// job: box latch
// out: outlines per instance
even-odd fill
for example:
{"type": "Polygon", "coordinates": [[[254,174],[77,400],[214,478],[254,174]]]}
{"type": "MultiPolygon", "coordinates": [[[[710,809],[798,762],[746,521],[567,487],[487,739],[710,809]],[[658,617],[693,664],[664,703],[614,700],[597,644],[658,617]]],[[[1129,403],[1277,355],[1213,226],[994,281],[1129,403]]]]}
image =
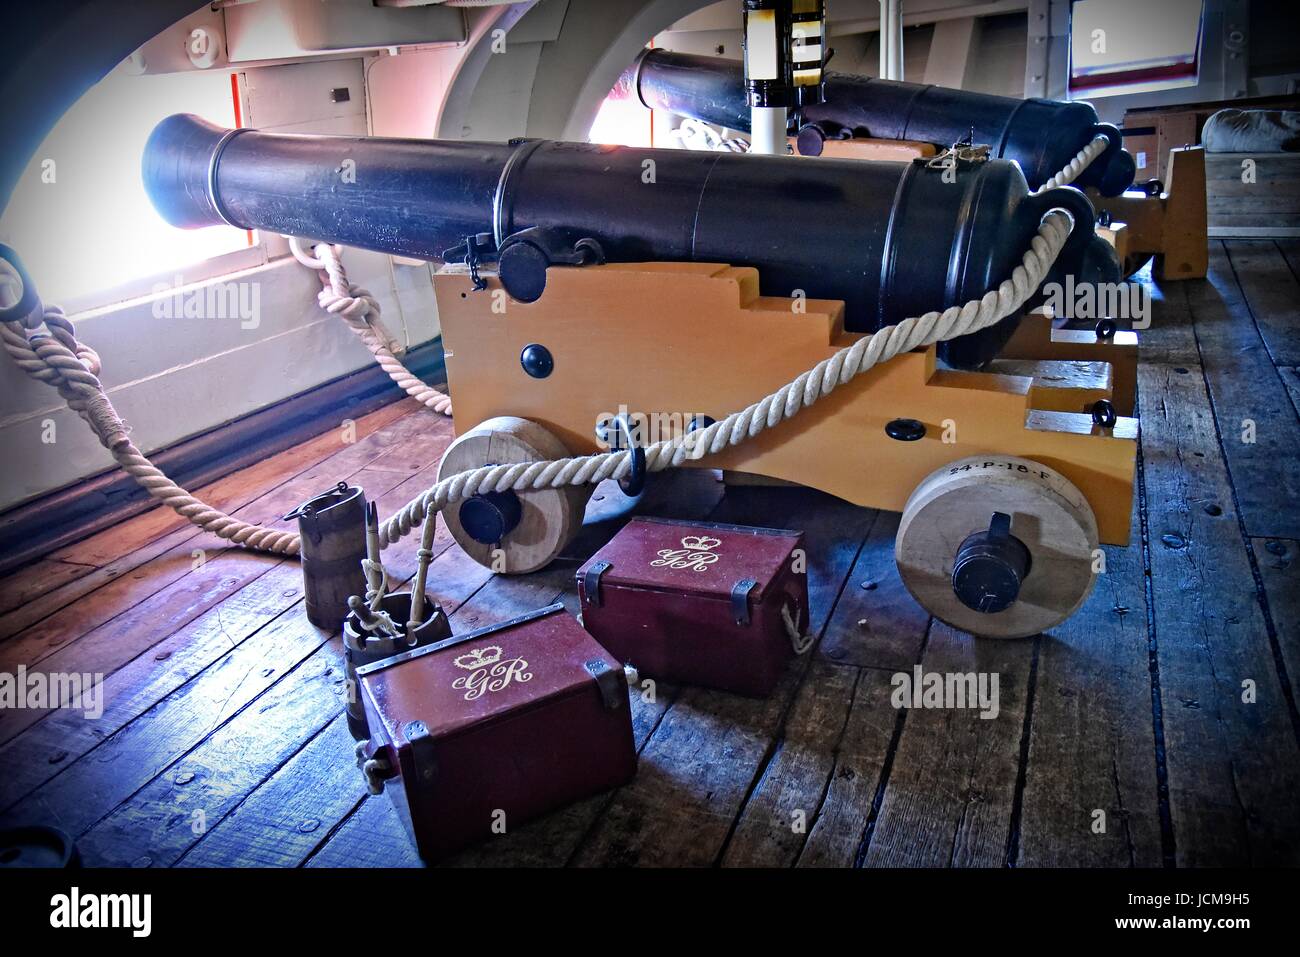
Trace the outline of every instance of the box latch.
{"type": "Polygon", "coordinates": [[[734,619],[737,625],[745,626],[750,623],[749,596],[753,589],[757,587],[757,581],[752,579],[743,579],[735,583],[731,591],[731,607],[734,619]]]}
{"type": "Polygon", "coordinates": [[[434,754],[435,747],[433,738],[426,724],[422,721],[416,720],[405,725],[403,732],[410,747],[410,754],[415,780],[410,784],[413,787],[425,792],[433,787],[437,769],[437,765],[434,754]]]}
{"type": "Polygon", "coordinates": [[[611,668],[604,659],[593,659],[585,662],[584,667],[595,679],[606,710],[618,710],[626,696],[622,683],[619,679],[621,669],[611,668]]]}
{"type": "Polygon", "coordinates": [[[613,566],[609,561],[601,560],[592,564],[582,575],[582,581],[584,597],[584,603],[599,607],[602,603],[600,591],[600,577],[613,566]]]}

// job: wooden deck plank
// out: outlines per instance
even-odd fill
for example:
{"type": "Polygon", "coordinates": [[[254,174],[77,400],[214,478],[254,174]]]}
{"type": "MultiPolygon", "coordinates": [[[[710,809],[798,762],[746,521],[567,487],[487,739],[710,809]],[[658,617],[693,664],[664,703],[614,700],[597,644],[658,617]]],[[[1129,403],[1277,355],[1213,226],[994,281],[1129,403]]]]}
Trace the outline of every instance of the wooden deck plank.
{"type": "MultiPolygon", "coordinates": [[[[1300,366],[1300,286],[1281,248],[1273,241],[1230,240],[1223,243],[1229,265],[1248,305],[1258,331],[1274,364],[1280,366],[1300,366]]],[[[1215,252],[1220,243],[1211,243],[1211,255],[1215,252]]],[[[1217,284],[1218,280],[1211,276],[1211,280],[1217,284]]]]}
{"type": "MultiPolygon", "coordinates": [[[[144,545],[59,587],[53,587],[0,617],[0,639],[6,639],[31,626],[49,621],[76,601],[76,618],[97,625],[132,600],[158,591],[186,572],[194,548],[226,548],[218,540],[186,522],[171,532],[144,545]],[[103,590],[112,583],[118,583],[116,592],[103,590]],[[162,561],[163,567],[150,563],[162,561]]],[[[247,521],[260,522],[279,518],[287,509],[275,514],[274,509],[296,495],[310,496],[362,468],[426,430],[444,431],[450,426],[430,419],[425,411],[414,411],[360,438],[353,445],[341,446],[336,437],[330,440],[331,455],[311,461],[303,459],[301,470],[279,482],[264,485],[259,493],[248,497],[233,514],[247,521]]]]}
{"type": "MultiPolygon", "coordinates": [[[[104,717],[86,729],[75,728],[76,715],[60,711],[48,733],[39,725],[6,746],[3,756],[24,762],[13,788],[49,781],[13,813],[19,817],[25,812],[67,821],[100,817],[153,776],[164,765],[198,743],[205,732],[221,723],[264,691],[297,660],[293,655],[314,652],[328,634],[308,623],[301,607],[301,572],[296,562],[284,562],[268,576],[268,585],[249,594],[250,605],[228,601],[197,621],[200,627],[179,633],[162,646],[167,657],[143,656],[108,680],[108,705],[104,717]],[[41,756],[52,753],[63,755],[55,769],[41,756]],[[171,662],[173,647],[180,650],[181,668],[171,662]],[[236,647],[221,655],[221,641],[236,647]],[[265,604],[271,605],[271,624],[264,629],[269,614],[265,604]],[[59,742],[58,751],[50,751],[53,741],[59,742]],[[94,750],[86,761],[75,760],[94,750]]],[[[449,584],[457,600],[481,586],[489,575],[481,567],[445,554],[453,542],[442,527],[435,541],[429,595],[441,597],[449,584]]],[[[436,465],[414,475],[378,499],[383,510],[393,510],[434,480],[436,465]]],[[[386,565],[396,581],[413,572],[418,536],[409,536],[386,550],[386,565]]],[[[8,785],[0,793],[13,797],[8,785]]]]}
{"type": "MultiPolygon", "coordinates": [[[[0,580],[0,616],[4,616],[16,608],[34,601],[50,591],[64,586],[93,572],[97,566],[44,558],[0,580]]],[[[0,617],[0,630],[4,627],[4,618],[0,617]]]]}
{"type": "Polygon", "coordinates": [[[1034,701],[1017,842],[1012,863],[1019,866],[1157,867],[1163,859],[1142,546],[1136,539],[1129,548],[1105,548],[1106,567],[1085,607],[1041,639],[1035,676],[1034,701]]]}
{"type": "Polygon", "coordinates": [[[79,759],[220,660],[269,625],[302,597],[302,576],[296,563],[284,563],[157,645],[152,654],[141,655],[106,679],[103,686],[103,714],[97,721],[86,720],[79,711],[56,710],[0,746],[0,760],[7,772],[0,780],[0,810],[7,809],[30,792],[66,770],[79,759]]]}
{"type": "Polygon", "coordinates": [[[1300,542],[1280,539],[1252,539],[1251,545],[1262,582],[1276,636],[1277,646],[1294,696],[1300,677],[1300,542]]]}
{"type": "Polygon", "coordinates": [[[196,842],[203,831],[231,811],[243,797],[292,756],[342,707],[341,698],[345,687],[339,638],[325,643],[230,720],[203,737],[200,744],[160,770],[144,787],[78,838],[78,845],[88,866],[165,866],[173,864],[196,842]]]}
{"type": "Polygon", "coordinates": [[[1010,830],[1033,655],[1039,639],[1023,641],[979,640],[934,621],[920,667],[926,672],[987,675],[990,682],[998,676],[997,713],[986,719],[977,707],[910,709],[905,719],[881,808],[859,857],[866,866],[1004,866],[1010,830]]]}
{"type": "MultiPolygon", "coordinates": [[[[718,860],[732,826],[775,740],[808,663],[806,659],[794,662],[772,695],[763,701],[695,688],[685,690],[671,706],[646,746],[636,780],[620,790],[574,856],[573,863],[584,866],[636,864],[710,865],[718,860]]],[[[873,513],[807,490],[780,488],[732,488],[715,518],[733,523],[773,524],[803,529],[809,560],[809,584],[813,629],[818,635],[827,622],[869,529],[873,513]]]]}
{"type": "Polygon", "coordinates": [[[804,679],[776,751],[745,805],[722,860],[726,866],[789,866],[806,858],[809,863],[827,863],[831,858],[852,866],[884,763],[897,716],[884,697],[885,714],[863,714],[867,700],[880,704],[871,691],[892,672],[909,669],[919,660],[930,618],[910,597],[898,574],[893,551],[899,516],[895,513],[877,513],[817,649],[818,662],[804,679]],[[827,848],[825,842],[833,836],[846,842],[845,847],[827,848]],[[840,827],[855,819],[857,830],[849,836],[840,827]],[[840,807],[843,801],[859,801],[856,807],[840,807]],[[795,812],[803,812],[801,822],[794,819],[795,812]],[[868,676],[861,669],[880,670],[868,676]]]}
{"type": "Polygon", "coordinates": [[[387,795],[369,796],[306,862],[305,867],[317,868],[356,867],[394,867],[417,868],[424,866],[396,811],[387,795]]]}
{"type": "Polygon", "coordinates": [[[916,662],[928,628],[929,616],[915,601],[902,583],[894,556],[894,544],[901,516],[892,512],[880,512],[875,520],[839,604],[819,648],[819,654],[834,663],[899,670],[910,669],[916,662]]]}
{"type": "MultiPolygon", "coordinates": [[[[345,681],[338,639],[317,646],[304,661],[239,708],[227,707],[234,715],[224,723],[207,715],[207,733],[188,722],[177,740],[190,740],[189,748],[131,794],[129,790],[112,809],[86,836],[87,859],[104,863],[130,862],[133,848],[147,848],[146,856],[155,864],[173,864],[203,837],[192,830],[190,812],[202,809],[206,828],[213,828],[250,793],[308,743],[338,714],[345,681]],[[196,787],[174,783],[191,773],[196,775],[196,787]],[[239,773],[226,773],[237,764],[239,773]]],[[[465,559],[461,550],[448,547],[434,560],[427,593],[449,609],[479,589],[489,576],[487,570],[465,559]]],[[[300,615],[287,616],[286,631],[294,635],[323,634],[300,615]]],[[[410,536],[390,548],[414,554],[419,538],[410,536]]],[[[351,749],[336,758],[350,766],[351,749]]],[[[427,474],[422,472],[408,483],[426,482],[427,474]]],[[[156,754],[161,750],[155,738],[149,753],[156,754]]]]}
{"type": "Polygon", "coordinates": [[[1285,386],[1298,416],[1300,414],[1300,368],[1290,367],[1279,367],[1277,371],[1285,386]]]}
{"type": "Polygon", "coordinates": [[[323,837],[328,821],[343,819],[359,802],[360,773],[353,767],[356,788],[322,786],[320,766],[345,761],[355,744],[341,709],[319,733],[224,818],[210,824],[210,830],[176,861],[179,867],[265,867],[292,866],[307,857],[323,837]]]}
{"type": "MultiPolygon", "coordinates": [[[[299,563],[289,559],[170,636],[146,654],[139,656],[104,680],[104,715],[94,723],[84,721],[78,712],[61,711],[51,714],[0,746],[0,761],[13,764],[16,770],[0,784],[0,809],[57,773],[153,705],[183,685],[277,616],[294,608],[301,600],[302,578],[299,563]]],[[[388,567],[398,581],[414,571],[414,537],[386,551],[388,567]]],[[[418,474],[379,499],[383,508],[396,508],[435,476],[435,469],[418,474]]],[[[454,579],[468,571],[471,562],[458,562],[453,555],[434,564],[434,574],[454,579]]],[[[434,544],[439,555],[452,543],[442,529],[434,544]]],[[[0,729],[7,719],[18,719],[18,712],[0,716],[0,729]]],[[[478,584],[487,578],[480,574],[478,584]]]]}
{"type": "MultiPolygon", "coordinates": [[[[297,615],[283,615],[204,672],[201,678],[186,684],[106,739],[103,743],[41,787],[5,816],[13,821],[45,821],[77,836],[86,831],[193,749],[264,695],[275,692],[284,676],[314,661],[308,669],[319,675],[320,652],[330,634],[313,626],[297,615]]],[[[263,731],[246,720],[242,724],[249,748],[268,747],[263,731]]],[[[266,705],[254,705],[252,717],[266,705]]]]}
{"type": "MultiPolygon", "coordinates": [[[[1223,458],[1193,330],[1181,317],[1188,315],[1187,298],[1204,301],[1220,294],[1204,280],[1164,284],[1152,326],[1145,337],[1139,378],[1141,395],[1159,397],[1143,404],[1141,446],[1144,459],[1151,545],[1150,564],[1153,615],[1162,692],[1170,807],[1178,866],[1296,864],[1300,857],[1300,822],[1294,812],[1294,797],[1300,790],[1300,757],[1288,707],[1276,669],[1223,458]],[[1246,680],[1257,689],[1256,704],[1242,700],[1246,680]]],[[[1206,343],[1210,350],[1223,347],[1220,339],[1206,343]]]]}
{"type": "MultiPolygon", "coordinates": [[[[168,555],[172,567],[180,566],[181,576],[149,597],[77,637],[81,624],[73,613],[86,604],[69,608],[0,648],[0,668],[32,663],[20,657],[36,648],[34,660],[42,671],[110,674],[169,635],[217,608],[218,621],[222,604],[284,560],[231,547],[213,551],[215,557],[194,569],[189,544],[218,547],[216,538],[205,533],[168,555]]],[[[401,470],[362,470],[346,478],[365,478],[372,496],[377,495],[386,508],[395,508],[436,479],[436,470],[430,470],[400,493],[388,495],[407,473],[401,470]]],[[[419,428],[402,439],[408,450],[421,450],[436,459],[450,439],[450,428],[442,421],[419,428]]],[[[249,506],[263,511],[286,510],[308,495],[295,479],[249,506]]],[[[6,741],[40,719],[46,712],[32,710],[7,713],[0,727],[0,741],[6,741]]],[[[95,594],[100,607],[121,599],[116,581],[95,594]]],[[[323,476],[313,475],[302,482],[317,490],[323,487],[323,476]]]]}
{"type": "Polygon", "coordinates": [[[876,802],[882,791],[882,779],[889,769],[907,716],[907,711],[894,709],[889,701],[893,690],[890,671],[870,667],[857,670],[857,681],[843,734],[835,750],[834,763],[823,798],[796,861],[799,867],[853,867],[859,864],[865,841],[878,813],[876,802]]]}
{"type": "Polygon", "coordinates": [[[819,656],[813,660],[803,680],[772,755],[742,809],[737,823],[724,849],[721,864],[730,867],[790,866],[798,859],[810,828],[815,826],[836,765],[836,756],[852,707],[861,669],[830,664],[819,656]]]}
{"type": "MultiPolygon", "coordinates": [[[[1198,376],[1203,369],[1243,522],[1250,535],[1300,538],[1300,510],[1293,506],[1300,498],[1300,474],[1295,467],[1295,456],[1300,450],[1300,422],[1247,307],[1222,244],[1211,243],[1208,281],[1193,281],[1177,292],[1166,286],[1165,295],[1185,296],[1200,353],[1198,376]]],[[[1166,320],[1186,326],[1177,313],[1166,320]]]]}
{"type": "MultiPolygon", "coordinates": [[[[45,561],[67,564],[78,572],[73,578],[81,578],[99,569],[112,572],[93,581],[93,588],[134,568],[176,544],[176,540],[161,546],[157,540],[180,532],[183,541],[199,532],[171,510],[161,506],[53,552],[45,561]],[[132,554],[152,544],[156,545],[134,561],[132,554]],[[116,563],[113,569],[104,567],[116,563]]],[[[193,491],[195,495],[215,507],[228,512],[250,502],[272,488],[341,451],[340,431],[333,427],[317,437],[193,491]]],[[[61,568],[54,582],[47,578],[48,569],[39,564],[14,572],[0,580],[0,609],[6,613],[67,582],[70,571],[61,568]]],[[[389,404],[354,421],[355,446],[394,422],[421,409],[412,399],[389,404]]],[[[81,591],[69,590],[73,600],[92,589],[84,586],[81,591]]],[[[13,634],[7,627],[0,634],[13,634]]]]}

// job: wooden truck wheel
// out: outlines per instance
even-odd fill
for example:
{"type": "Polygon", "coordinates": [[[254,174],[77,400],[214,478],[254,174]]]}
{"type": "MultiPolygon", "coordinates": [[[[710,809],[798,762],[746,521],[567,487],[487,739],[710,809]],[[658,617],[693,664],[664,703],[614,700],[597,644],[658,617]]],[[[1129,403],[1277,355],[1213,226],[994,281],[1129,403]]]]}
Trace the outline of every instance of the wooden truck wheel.
{"type": "Polygon", "coordinates": [[[919,604],[941,621],[979,636],[1009,638],[1029,636],[1053,628],[1079,608],[1092,590],[1094,554],[1098,548],[1098,533],[1092,509],[1078,489],[1059,473],[1035,461],[997,454],[960,459],[930,474],[913,492],[905,506],[896,539],[895,555],[903,582],[919,604]]]}
{"type": "MultiPolygon", "coordinates": [[[[441,514],[454,539],[475,561],[500,573],[524,574],[544,567],[563,549],[582,525],[586,502],[593,490],[589,486],[524,492],[483,493],[446,508],[441,514]]],[[[570,453],[558,439],[540,425],[525,419],[502,415],[485,421],[456,439],[447,450],[439,466],[439,479],[484,465],[551,460],[568,457],[570,453]]]]}

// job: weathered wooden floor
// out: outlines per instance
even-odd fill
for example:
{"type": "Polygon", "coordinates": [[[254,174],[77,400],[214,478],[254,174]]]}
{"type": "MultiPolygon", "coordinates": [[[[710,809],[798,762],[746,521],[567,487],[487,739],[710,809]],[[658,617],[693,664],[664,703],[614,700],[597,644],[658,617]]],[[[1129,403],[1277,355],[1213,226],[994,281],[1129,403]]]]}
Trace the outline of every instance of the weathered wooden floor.
{"type": "MultiPolygon", "coordinates": [[[[650,512],[806,530],[818,649],[796,662],[768,701],[660,685],[655,702],[634,702],[641,766],[636,782],[518,829],[449,862],[464,865],[1175,865],[1300,864],[1300,726],[1295,697],[1300,655],[1300,243],[1215,243],[1210,281],[1159,284],[1153,326],[1142,338],[1140,489],[1131,548],[1108,550],[1108,570],[1082,612],[1051,634],[1016,642],[975,641],[927,618],[904,592],[891,560],[897,515],[856,508],[804,489],[724,488],[705,471],[660,477],[642,504],[650,512]],[[928,671],[998,671],[1001,711],[993,721],[962,710],[894,710],[890,677],[919,663],[928,671]]],[[[95,721],[74,712],[0,711],[0,822],[48,821],[74,834],[90,865],[418,865],[388,799],[366,797],[340,707],[344,681],[337,640],[306,622],[297,563],[230,549],[158,509],[64,549],[0,582],[0,670],[105,673],[105,714],[95,721]]],[[[359,420],[354,444],[333,431],[201,490],[204,498],[249,520],[268,522],[341,479],[361,483],[387,513],[433,481],[450,425],[403,401],[359,420]]],[[[494,578],[441,536],[429,588],[465,630],[561,599],[573,605],[572,572],[615,528],[588,526],[565,560],[527,578],[494,578]]],[[[384,554],[401,578],[414,572],[414,538],[384,554]]]]}

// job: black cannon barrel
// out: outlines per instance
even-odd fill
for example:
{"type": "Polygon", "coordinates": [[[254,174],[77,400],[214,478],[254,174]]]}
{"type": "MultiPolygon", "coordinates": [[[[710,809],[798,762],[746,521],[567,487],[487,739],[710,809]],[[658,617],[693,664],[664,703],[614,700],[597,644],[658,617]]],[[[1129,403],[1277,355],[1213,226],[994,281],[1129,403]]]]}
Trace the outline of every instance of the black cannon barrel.
{"type": "MultiPolygon", "coordinates": [[[[227,131],[187,114],[163,119],[147,143],[142,167],[147,193],[166,220],[184,228],[226,223],[438,261],[469,236],[488,232],[500,241],[524,228],[549,227],[596,239],[608,260],[721,262],[758,267],[763,294],[845,300],[845,328],[869,332],[913,315],[975,299],[1011,275],[1049,208],[1069,208],[1077,223],[1060,260],[1064,272],[1078,272],[1094,243],[1092,208],[1083,194],[1069,186],[1031,196],[1018,167],[1005,161],[966,162],[947,170],[928,164],[799,159],[532,140],[501,144],[227,131]]],[[[992,359],[1018,321],[1011,317],[994,327],[942,345],[941,357],[955,367],[974,368],[992,359]]]]}
{"type": "MultiPolygon", "coordinates": [[[[1122,147],[1120,130],[1100,121],[1091,104],[1034,98],[1022,99],[830,72],[826,74],[823,102],[801,108],[799,152],[817,156],[826,137],[846,133],[888,139],[914,140],[947,146],[973,135],[973,143],[990,145],[993,156],[1018,162],[1031,188],[1037,188],[1059,171],[1098,134],[1107,136],[1110,145],[1077,180],[1079,187],[1096,186],[1103,195],[1116,196],[1134,182],[1135,162],[1122,147]]],[[[645,51],[616,84],[615,96],[636,97],[645,105],[742,131],[751,127],[741,61],[654,49],[645,51]]]]}

